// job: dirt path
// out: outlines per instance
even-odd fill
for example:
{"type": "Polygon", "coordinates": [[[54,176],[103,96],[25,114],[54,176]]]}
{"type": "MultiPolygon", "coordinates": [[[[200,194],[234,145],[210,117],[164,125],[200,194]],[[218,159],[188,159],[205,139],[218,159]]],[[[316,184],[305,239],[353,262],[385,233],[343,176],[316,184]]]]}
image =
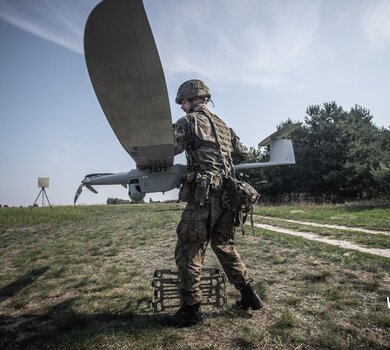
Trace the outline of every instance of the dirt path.
{"type": "Polygon", "coordinates": [[[353,227],[336,225],[328,224],[322,224],[313,222],[301,221],[293,220],[289,219],[285,219],[273,217],[256,215],[253,215],[254,218],[267,219],[282,221],[304,225],[311,226],[329,228],[331,228],[343,230],[348,230],[367,233],[374,234],[380,234],[388,236],[390,236],[390,232],[374,230],[358,227],[353,227]]]}
{"type": "Polygon", "coordinates": [[[368,248],[362,247],[356,244],[346,241],[339,240],[327,238],[314,233],[296,231],[289,229],[284,228],[265,224],[254,223],[254,226],[272,231],[291,235],[304,238],[310,240],[317,241],[337,246],[345,249],[349,249],[371,254],[384,257],[390,258],[390,249],[368,248]]]}

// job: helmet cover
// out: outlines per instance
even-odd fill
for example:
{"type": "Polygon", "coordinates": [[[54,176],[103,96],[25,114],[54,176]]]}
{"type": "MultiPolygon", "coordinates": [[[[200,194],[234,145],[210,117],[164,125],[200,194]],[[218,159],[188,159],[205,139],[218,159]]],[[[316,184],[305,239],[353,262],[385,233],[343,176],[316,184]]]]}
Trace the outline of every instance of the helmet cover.
{"type": "Polygon", "coordinates": [[[190,100],[196,97],[202,97],[211,98],[210,90],[204,82],[200,80],[193,79],[187,81],[180,85],[178,89],[177,96],[175,100],[176,104],[181,104],[182,100],[185,98],[189,100],[190,100]]]}

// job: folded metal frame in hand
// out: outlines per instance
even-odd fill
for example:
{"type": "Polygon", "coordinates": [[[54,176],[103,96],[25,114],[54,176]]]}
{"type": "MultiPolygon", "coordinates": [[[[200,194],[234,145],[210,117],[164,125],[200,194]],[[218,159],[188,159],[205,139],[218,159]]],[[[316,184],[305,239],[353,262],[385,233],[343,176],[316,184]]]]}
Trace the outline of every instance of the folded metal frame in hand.
{"type": "MultiPolygon", "coordinates": [[[[180,306],[181,302],[178,288],[180,281],[179,276],[177,271],[173,271],[169,269],[163,269],[161,270],[155,270],[152,283],[153,293],[152,305],[154,312],[159,312],[169,308],[175,308],[180,306]]],[[[227,302],[227,298],[225,290],[225,284],[226,278],[225,274],[216,268],[203,268],[201,278],[202,305],[206,305],[218,307],[222,306],[227,302]]]]}

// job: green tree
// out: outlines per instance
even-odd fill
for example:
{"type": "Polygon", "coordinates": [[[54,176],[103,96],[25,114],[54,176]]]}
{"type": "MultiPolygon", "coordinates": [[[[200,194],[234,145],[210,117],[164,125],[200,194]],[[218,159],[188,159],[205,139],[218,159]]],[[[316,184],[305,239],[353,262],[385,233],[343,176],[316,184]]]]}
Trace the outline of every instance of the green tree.
{"type": "Polygon", "coordinates": [[[116,198],[108,198],[106,202],[107,205],[111,205],[124,204],[128,204],[133,203],[129,200],[127,200],[116,198]]]}
{"type": "MultiPolygon", "coordinates": [[[[348,113],[334,102],[329,102],[322,105],[314,105],[307,108],[303,124],[291,134],[295,151],[296,165],[270,168],[260,171],[248,173],[251,182],[261,192],[274,197],[286,193],[303,193],[320,198],[338,200],[362,198],[368,198],[380,195],[389,195],[390,191],[389,173],[390,163],[390,151],[389,130],[384,128],[380,129],[373,124],[370,111],[356,104],[348,113]]],[[[267,153],[263,154],[258,150],[252,150],[254,157],[261,160],[267,158],[267,153]]],[[[279,125],[278,128],[293,122],[289,119],[279,125]]]]}

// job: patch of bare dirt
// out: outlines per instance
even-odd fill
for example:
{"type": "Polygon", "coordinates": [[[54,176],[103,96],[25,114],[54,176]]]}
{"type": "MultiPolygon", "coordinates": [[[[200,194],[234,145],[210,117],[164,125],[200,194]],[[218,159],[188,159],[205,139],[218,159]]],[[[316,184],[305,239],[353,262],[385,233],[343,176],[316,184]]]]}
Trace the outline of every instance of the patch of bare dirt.
{"type": "Polygon", "coordinates": [[[262,219],[270,219],[280,221],[282,221],[304,225],[317,227],[330,228],[342,230],[348,230],[366,233],[375,234],[380,234],[388,236],[390,236],[390,232],[368,229],[360,227],[351,227],[342,225],[322,224],[314,222],[302,221],[272,217],[256,215],[253,216],[262,219]]]}
{"type": "Polygon", "coordinates": [[[314,233],[296,231],[276,226],[265,224],[254,223],[254,226],[272,231],[286,234],[290,235],[304,238],[310,240],[317,241],[340,247],[346,249],[354,250],[375,255],[390,258],[390,249],[368,248],[357,245],[348,241],[339,240],[327,238],[314,233]]]}

